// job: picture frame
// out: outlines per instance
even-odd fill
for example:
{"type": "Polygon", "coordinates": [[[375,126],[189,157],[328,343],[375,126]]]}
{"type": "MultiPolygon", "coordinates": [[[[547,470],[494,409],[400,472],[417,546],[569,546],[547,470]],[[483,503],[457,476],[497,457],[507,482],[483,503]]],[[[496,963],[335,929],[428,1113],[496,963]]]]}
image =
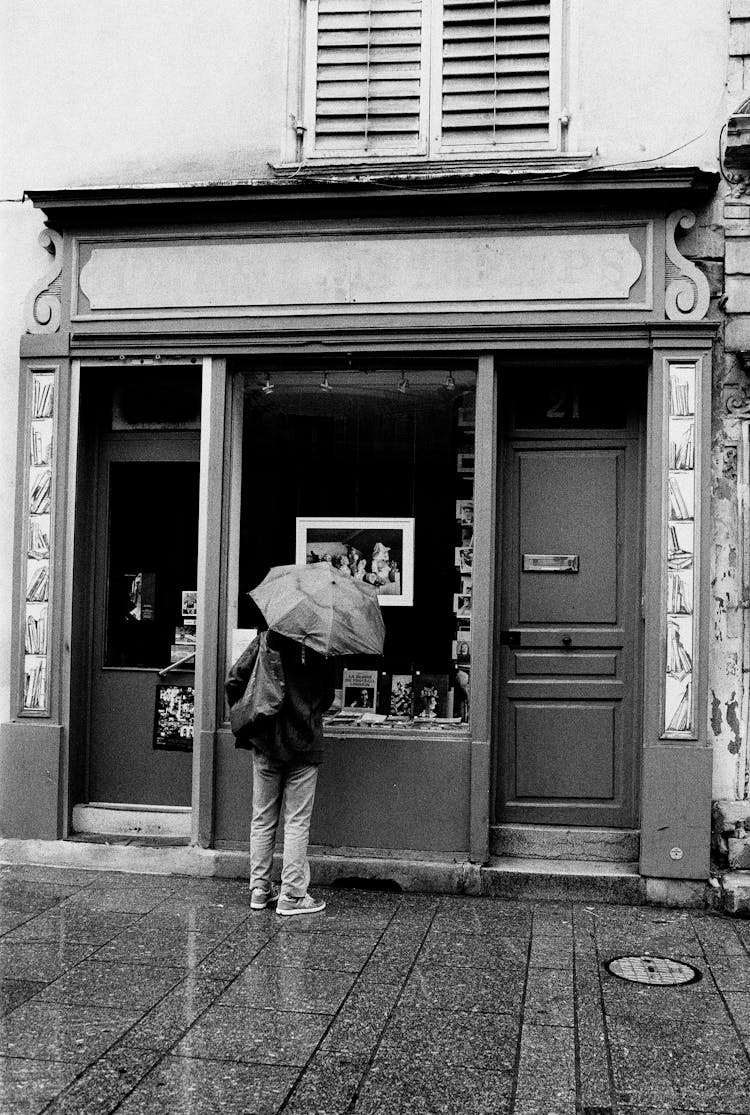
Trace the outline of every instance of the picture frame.
{"type": "Polygon", "coordinates": [[[414,518],[340,517],[297,517],[296,522],[295,560],[298,565],[328,560],[334,567],[375,586],[381,606],[412,606],[414,586],[414,518]]]}

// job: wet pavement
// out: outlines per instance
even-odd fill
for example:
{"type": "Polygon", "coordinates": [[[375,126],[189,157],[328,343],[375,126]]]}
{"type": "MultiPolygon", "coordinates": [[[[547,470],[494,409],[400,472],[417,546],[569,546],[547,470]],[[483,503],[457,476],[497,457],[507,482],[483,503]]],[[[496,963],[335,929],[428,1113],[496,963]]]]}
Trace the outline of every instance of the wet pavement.
{"type": "Polygon", "coordinates": [[[290,1115],[569,1115],[653,1115],[657,1112],[750,1113],[750,922],[695,911],[339,890],[317,891],[329,901],[324,914],[282,920],[270,910],[251,914],[246,882],[132,875],[35,867],[0,868],[0,1114],[51,1112],[73,1115],[191,1115],[283,1113],[290,1115]],[[702,972],[700,981],[672,988],[619,981],[603,965],[614,956],[648,953],[686,961],[702,972]]]}

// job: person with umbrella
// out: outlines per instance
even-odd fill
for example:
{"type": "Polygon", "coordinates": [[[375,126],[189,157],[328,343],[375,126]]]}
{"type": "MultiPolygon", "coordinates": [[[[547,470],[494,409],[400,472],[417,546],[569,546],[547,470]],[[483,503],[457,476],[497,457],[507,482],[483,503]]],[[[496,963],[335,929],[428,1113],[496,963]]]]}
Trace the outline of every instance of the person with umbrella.
{"type": "Polygon", "coordinates": [[[273,567],[262,583],[249,593],[269,628],[255,639],[228,672],[225,688],[230,709],[242,698],[264,647],[280,655],[284,678],[283,695],[277,712],[249,730],[235,729],[236,746],[253,750],[253,796],[251,837],[251,908],[258,911],[275,902],[279,916],[309,915],[325,909],[325,902],[308,894],[310,875],[307,851],[319,766],[323,757],[322,715],[334,701],[334,680],[330,655],[382,654],[385,631],[376,591],[322,561],[311,565],[273,567]],[[284,842],[280,892],[271,883],[273,855],[283,801],[284,842]]]}

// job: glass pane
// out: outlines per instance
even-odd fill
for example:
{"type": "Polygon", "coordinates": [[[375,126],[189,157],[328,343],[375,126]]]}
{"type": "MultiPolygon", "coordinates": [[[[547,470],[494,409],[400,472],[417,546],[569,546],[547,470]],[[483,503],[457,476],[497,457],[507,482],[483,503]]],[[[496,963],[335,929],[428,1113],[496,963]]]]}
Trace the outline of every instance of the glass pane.
{"type": "Polygon", "coordinates": [[[549,429],[580,428],[619,429],[627,425],[627,394],[617,390],[617,378],[623,372],[604,368],[597,371],[579,372],[568,369],[530,369],[518,378],[515,400],[515,424],[517,428],[549,429]]]}
{"type": "MultiPolygon", "coordinates": [[[[193,462],[114,462],[110,467],[107,619],[105,666],[162,667],[190,654],[195,642],[199,465],[193,462]]],[[[185,668],[193,668],[192,660],[185,668]]]]}
{"type": "Polygon", "coordinates": [[[258,617],[247,594],[274,565],[327,560],[347,575],[363,578],[377,587],[386,629],[385,657],[356,657],[338,661],[340,724],[366,722],[396,729],[404,726],[453,730],[468,723],[471,658],[475,378],[473,373],[408,371],[335,372],[246,377],[240,564],[239,627],[254,628],[258,617]]]}

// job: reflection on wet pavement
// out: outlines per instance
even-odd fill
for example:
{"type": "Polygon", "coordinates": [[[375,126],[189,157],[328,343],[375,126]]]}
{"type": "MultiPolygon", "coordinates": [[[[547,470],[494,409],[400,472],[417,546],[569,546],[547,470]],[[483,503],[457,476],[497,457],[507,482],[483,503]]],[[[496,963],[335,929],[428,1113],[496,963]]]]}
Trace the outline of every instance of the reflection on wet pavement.
{"type": "Polygon", "coordinates": [[[478,1115],[564,1115],[589,1111],[635,1115],[683,1111],[750,1113],[750,924],[698,911],[329,890],[324,914],[285,921],[269,910],[251,914],[244,881],[149,876],[31,867],[0,868],[0,1114],[48,1112],[71,1115],[215,1115],[478,1115]],[[608,973],[602,963],[616,954],[645,952],[685,959],[703,972],[701,981],[673,989],[623,983],[608,973]]]}

